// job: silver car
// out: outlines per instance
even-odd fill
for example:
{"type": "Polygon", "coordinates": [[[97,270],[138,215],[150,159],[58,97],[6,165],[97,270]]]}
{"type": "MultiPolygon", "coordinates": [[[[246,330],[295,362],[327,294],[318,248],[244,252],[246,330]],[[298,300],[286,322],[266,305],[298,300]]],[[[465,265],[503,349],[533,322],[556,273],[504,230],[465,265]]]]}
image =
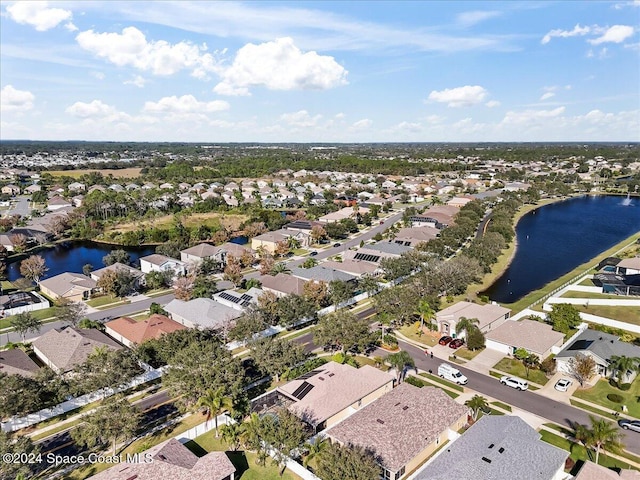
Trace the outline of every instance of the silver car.
{"type": "Polygon", "coordinates": [[[618,423],[620,427],[626,430],[631,430],[636,432],[640,432],[640,421],[636,420],[632,420],[622,419],[618,421],[618,423]]]}

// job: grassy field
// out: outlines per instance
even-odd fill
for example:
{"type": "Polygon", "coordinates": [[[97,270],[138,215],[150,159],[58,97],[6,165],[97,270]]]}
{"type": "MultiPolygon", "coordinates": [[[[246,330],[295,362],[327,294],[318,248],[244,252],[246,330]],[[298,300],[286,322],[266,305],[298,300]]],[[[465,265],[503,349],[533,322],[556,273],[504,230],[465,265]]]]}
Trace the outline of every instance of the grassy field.
{"type": "Polygon", "coordinates": [[[280,477],[280,468],[273,465],[270,458],[267,461],[265,466],[258,465],[256,461],[257,457],[255,453],[248,451],[228,451],[226,445],[220,439],[215,437],[215,431],[211,431],[185,444],[188,448],[198,456],[202,456],[209,452],[216,451],[225,451],[236,468],[235,480],[299,480],[299,476],[287,470],[280,477]]]}
{"type": "Polygon", "coordinates": [[[66,176],[74,178],[78,178],[86,174],[93,172],[98,172],[105,176],[111,175],[115,178],[134,178],[140,176],[141,168],[125,168],[123,169],[112,169],[92,170],[88,169],[72,170],[57,170],[42,172],[44,173],[48,173],[55,177],[61,177],[66,176]]]}
{"type": "MultiPolygon", "coordinates": [[[[195,213],[183,218],[184,226],[190,227],[202,225],[206,225],[210,227],[223,227],[229,231],[235,231],[239,230],[241,224],[249,218],[245,215],[214,212],[209,212],[205,213],[195,213]]],[[[151,227],[160,228],[167,227],[173,224],[174,218],[172,214],[135,222],[123,223],[117,225],[109,228],[105,231],[105,234],[113,232],[122,233],[151,227]]]]}
{"type": "Polygon", "coordinates": [[[640,309],[636,306],[606,306],[590,305],[586,307],[583,305],[575,305],[576,309],[581,312],[604,317],[636,325],[640,325],[640,309]]]}
{"type": "Polygon", "coordinates": [[[528,378],[527,378],[525,369],[523,365],[519,360],[511,358],[502,358],[493,368],[529,381],[540,385],[544,385],[548,382],[548,378],[546,377],[545,373],[539,370],[530,369],[528,378]]]}
{"type": "MultiPolygon", "coordinates": [[[[55,314],[55,310],[54,306],[49,308],[30,312],[35,319],[44,320],[53,317],[55,314]]],[[[11,322],[16,316],[9,316],[0,320],[0,329],[7,328],[11,326],[11,322]]]]}
{"type": "Polygon", "coordinates": [[[632,384],[631,389],[627,391],[622,391],[610,385],[608,381],[601,379],[592,388],[583,390],[579,389],[574,393],[574,397],[579,398],[604,407],[608,410],[621,412],[621,405],[626,405],[628,410],[628,414],[636,418],[640,418],[640,402],[637,401],[640,396],[640,376],[632,384]],[[622,403],[615,403],[606,398],[609,393],[614,393],[620,395],[623,399],[622,403]]]}
{"type": "Polygon", "coordinates": [[[616,295],[612,294],[608,294],[589,292],[583,292],[572,290],[568,290],[562,294],[559,298],[573,298],[596,299],[633,299],[633,297],[629,296],[616,295]]]}

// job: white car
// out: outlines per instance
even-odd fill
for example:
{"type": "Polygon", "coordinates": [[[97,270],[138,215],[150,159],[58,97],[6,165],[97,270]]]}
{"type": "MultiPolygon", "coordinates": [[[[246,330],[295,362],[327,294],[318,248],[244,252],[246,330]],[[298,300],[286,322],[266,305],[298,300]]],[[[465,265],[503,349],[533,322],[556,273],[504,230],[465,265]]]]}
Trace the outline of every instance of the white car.
{"type": "Polygon", "coordinates": [[[500,377],[500,383],[522,391],[528,390],[528,382],[519,378],[515,377],[505,376],[500,377]]]}
{"type": "Polygon", "coordinates": [[[561,379],[557,381],[554,387],[557,390],[565,393],[572,384],[572,381],[568,379],[564,378],[561,378],[561,379]]]}

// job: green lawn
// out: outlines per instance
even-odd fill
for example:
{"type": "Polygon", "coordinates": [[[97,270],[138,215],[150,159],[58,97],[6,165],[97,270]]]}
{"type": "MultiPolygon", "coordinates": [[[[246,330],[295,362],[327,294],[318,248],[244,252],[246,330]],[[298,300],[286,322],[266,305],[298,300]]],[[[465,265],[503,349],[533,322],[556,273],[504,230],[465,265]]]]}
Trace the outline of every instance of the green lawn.
{"type": "Polygon", "coordinates": [[[498,407],[505,411],[512,412],[512,408],[510,405],[497,401],[493,401],[495,402],[490,402],[490,404],[498,407]]]}
{"type": "Polygon", "coordinates": [[[257,457],[255,453],[248,451],[227,451],[227,445],[223,443],[220,439],[215,437],[215,432],[213,430],[185,444],[190,450],[200,456],[212,451],[225,451],[236,468],[237,469],[235,477],[238,480],[298,480],[300,477],[287,469],[282,476],[279,475],[280,471],[279,467],[273,465],[270,457],[267,461],[265,466],[261,466],[256,463],[257,457]]]}
{"type": "Polygon", "coordinates": [[[640,377],[637,377],[632,384],[631,389],[627,391],[622,391],[611,386],[607,380],[602,379],[598,381],[594,387],[585,390],[579,389],[574,393],[574,397],[582,399],[602,406],[611,411],[620,411],[622,404],[626,405],[628,410],[628,414],[636,418],[640,418],[640,385],[640,377]],[[621,405],[607,400],[607,394],[614,393],[623,397],[623,401],[621,405]]]}
{"type": "MultiPolygon", "coordinates": [[[[560,436],[545,430],[541,430],[540,432],[542,440],[553,445],[570,452],[570,458],[577,462],[589,460],[595,462],[595,452],[592,450],[587,451],[584,446],[572,442],[560,436]]],[[[599,456],[599,465],[610,468],[629,469],[630,465],[622,461],[612,458],[601,452],[599,456]]]]}
{"type": "Polygon", "coordinates": [[[480,353],[484,349],[470,350],[465,346],[461,347],[454,351],[456,356],[467,360],[471,360],[480,353]]]}
{"type": "Polygon", "coordinates": [[[102,295],[104,296],[95,297],[91,299],[84,302],[89,306],[96,308],[115,303],[119,303],[123,301],[119,297],[115,297],[112,295],[102,295]]]}
{"type": "MultiPolygon", "coordinates": [[[[35,319],[44,320],[55,316],[55,307],[51,307],[44,309],[30,312],[35,319]]],[[[0,320],[0,329],[7,328],[11,326],[11,320],[15,318],[15,316],[9,316],[0,320]]]]}
{"type": "Polygon", "coordinates": [[[419,335],[416,328],[412,325],[406,325],[396,329],[406,337],[411,339],[417,342],[430,346],[436,345],[441,335],[433,335],[425,333],[419,335]]]}
{"type": "Polygon", "coordinates": [[[518,377],[523,379],[527,379],[531,382],[536,383],[540,385],[544,385],[548,382],[548,378],[546,377],[545,373],[539,370],[530,369],[528,378],[523,364],[519,360],[512,358],[507,358],[505,357],[496,364],[493,368],[518,377]]]}
{"type": "Polygon", "coordinates": [[[560,298],[569,298],[592,299],[634,299],[630,296],[624,296],[620,295],[597,293],[576,291],[574,290],[569,290],[564,293],[560,298]]]}
{"type": "Polygon", "coordinates": [[[576,309],[581,312],[604,317],[636,325],[640,325],[640,309],[636,306],[604,306],[590,305],[586,307],[583,305],[575,305],[576,309]]]}

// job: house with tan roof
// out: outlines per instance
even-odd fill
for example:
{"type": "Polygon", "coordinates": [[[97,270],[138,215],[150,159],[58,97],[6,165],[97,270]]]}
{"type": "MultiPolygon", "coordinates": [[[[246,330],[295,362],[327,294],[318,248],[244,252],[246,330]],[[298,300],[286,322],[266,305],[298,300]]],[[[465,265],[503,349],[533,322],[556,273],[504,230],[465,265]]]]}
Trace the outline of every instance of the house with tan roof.
{"type": "Polygon", "coordinates": [[[0,351],[0,374],[3,373],[9,375],[20,375],[26,377],[31,377],[39,370],[39,366],[22,350],[18,348],[0,351]]]}
{"type": "Polygon", "coordinates": [[[469,408],[456,402],[441,389],[434,387],[419,388],[407,383],[403,383],[325,432],[332,441],[344,445],[356,445],[372,451],[383,470],[383,478],[396,480],[404,478],[421,464],[443,444],[458,437],[458,431],[466,424],[469,408]]]}
{"type": "Polygon", "coordinates": [[[212,245],[207,243],[201,243],[199,244],[181,251],[181,261],[187,263],[198,263],[206,259],[212,259],[225,264],[225,251],[221,247],[212,245]]]}
{"type": "Polygon", "coordinates": [[[142,271],[125,264],[118,262],[97,270],[91,271],[91,278],[97,282],[98,282],[103,275],[107,272],[112,271],[116,272],[120,271],[124,271],[128,273],[135,279],[134,286],[136,289],[143,285],[144,285],[144,274],[142,271]]]}
{"type": "Polygon", "coordinates": [[[309,246],[311,242],[311,237],[308,232],[300,230],[293,230],[281,229],[274,231],[265,233],[252,238],[251,241],[251,248],[256,251],[262,248],[271,254],[275,253],[278,244],[282,242],[288,242],[290,238],[296,240],[304,247],[309,246]]]}
{"type": "Polygon", "coordinates": [[[258,278],[262,285],[262,290],[272,292],[280,297],[292,294],[302,295],[304,292],[304,286],[308,281],[283,273],[279,273],[275,276],[267,275],[263,275],[258,278]]]}
{"type": "Polygon", "coordinates": [[[40,289],[43,294],[54,300],[61,298],[65,298],[74,301],[80,301],[89,299],[97,290],[97,282],[93,279],[83,274],[66,272],[40,281],[40,289]]]}
{"type": "Polygon", "coordinates": [[[128,317],[123,317],[110,321],[105,324],[105,333],[126,346],[131,348],[142,343],[147,340],[160,338],[162,335],[180,330],[186,329],[186,327],[164,315],[158,314],[153,314],[147,319],[140,321],[136,321],[128,317]]]}
{"type": "Polygon", "coordinates": [[[622,469],[618,472],[603,466],[599,465],[587,460],[583,464],[578,473],[572,480],[640,480],[640,471],[629,469],[622,469]]]}
{"type": "Polygon", "coordinates": [[[220,329],[240,316],[243,311],[229,307],[209,298],[197,298],[187,301],[175,299],[168,303],[164,308],[165,310],[173,320],[189,328],[210,329],[220,329]]]}
{"type": "Polygon", "coordinates": [[[640,274],[640,257],[633,257],[620,260],[615,267],[616,269],[616,273],[620,275],[635,275],[640,274]]]}
{"type": "Polygon", "coordinates": [[[14,196],[20,194],[20,189],[21,188],[16,185],[12,184],[9,184],[1,187],[0,191],[1,193],[7,195],[14,196]]]}
{"type": "Polygon", "coordinates": [[[65,373],[71,371],[77,366],[85,362],[89,356],[98,348],[105,347],[111,350],[118,350],[124,347],[97,329],[82,329],[70,326],[66,326],[61,328],[49,330],[32,342],[34,352],[41,361],[58,373],[65,373]]]}
{"type": "Polygon", "coordinates": [[[465,301],[461,301],[436,313],[436,323],[438,324],[439,330],[443,335],[448,335],[456,337],[456,328],[457,324],[461,318],[476,319],[479,321],[477,325],[480,330],[485,334],[491,330],[496,328],[506,321],[510,316],[511,310],[496,304],[492,304],[481,305],[465,301]]]}
{"type": "Polygon", "coordinates": [[[558,352],[564,342],[564,334],[554,331],[551,325],[542,322],[526,319],[518,321],[506,321],[486,334],[486,347],[507,354],[513,355],[518,348],[522,348],[538,356],[541,360],[546,358],[550,355],[558,352]]]}
{"type": "Polygon", "coordinates": [[[141,453],[139,462],[126,462],[120,463],[89,478],[93,480],[219,480],[234,480],[236,469],[225,452],[214,451],[200,457],[196,455],[176,439],[171,439],[141,453]]]}
{"type": "Polygon", "coordinates": [[[440,230],[432,226],[420,226],[422,227],[405,228],[401,228],[396,235],[393,241],[396,243],[406,246],[413,247],[421,243],[425,243],[432,239],[436,238],[440,234],[440,230]]]}
{"type": "Polygon", "coordinates": [[[57,195],[48,200],[47,205],[47,209],[51,211],[61,210],[60,209],[72,207],[72,203],[60,196],[57,195]]]}
{"type": "Polygon", "coordinates": [[[386,393],[392,390],[395,377],[368,365],[358,368],[332,361],[305,374],[277,389],[277,393],[289,401],[288,409],[306,423],[310,425],[318,432],[334,425],[361,409],[386,393]]]}
{"type": "Polygon", "coordinates": [[[187,265],[186,263],[161,254],[153,254],[139,258],[142,273],[146,274],[153,271],[164,272],[172,271],[172,276],[174,277],[186,274],[186,269],[187,265]]]}
{"type": "Polygon", "coordinates": [[[377,264],[361,260],[349,259],[345,259],[341,262],[329,260],[322,263],[325,267],[343,272],[359,277],[366,275],[373,276],[380,274],[382,271],[377,264]]]}

